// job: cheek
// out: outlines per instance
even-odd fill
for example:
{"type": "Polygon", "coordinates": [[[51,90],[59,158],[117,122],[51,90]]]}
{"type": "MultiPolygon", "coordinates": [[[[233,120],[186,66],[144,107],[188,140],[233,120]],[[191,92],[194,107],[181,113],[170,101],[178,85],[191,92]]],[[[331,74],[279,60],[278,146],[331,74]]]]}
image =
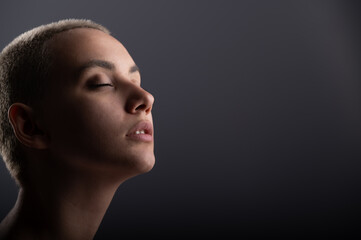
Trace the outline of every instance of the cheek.
{"type": "Polygon", "coordinates": [[[97,151],[108,152],[117,145],[126,130],[122,122],[124,122],[124,112],[122,111],[121,104],[105,99],[80,99],[82,100],[72,101],[73,104],[63,104],[58,110],[58,117],[53,118],[55,123],[52,128],[51,140],[55,147],[59,148],[58,150],[68,154],[81,154],[88,153],[95,157],[94,154],[98,155],[97,151]]]}

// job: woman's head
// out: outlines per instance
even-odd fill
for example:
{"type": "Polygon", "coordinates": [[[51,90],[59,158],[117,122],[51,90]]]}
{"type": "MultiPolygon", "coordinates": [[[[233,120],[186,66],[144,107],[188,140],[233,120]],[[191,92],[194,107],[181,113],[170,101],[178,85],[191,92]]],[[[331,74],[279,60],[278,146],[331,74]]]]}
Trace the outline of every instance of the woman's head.
{"type": "Polygon", "coordinates": [[[21,184],[27,164],[31,164],[28,156],[38,152],[45,152],[47,157],[60,160],[66,165],[77,168],[107,169],[121,172],[130,176],[149,171],[154,164],[152,118],[151,111],[154,97],[140,87],[140,73],[132,58],[122,44],[110,35],[108,30],[100,25],[87,20],[65,20],[35,28],[19,36],[4,49],[0,56],[1,111],[0,122],[1,153],[13,177],[21,184]]]}

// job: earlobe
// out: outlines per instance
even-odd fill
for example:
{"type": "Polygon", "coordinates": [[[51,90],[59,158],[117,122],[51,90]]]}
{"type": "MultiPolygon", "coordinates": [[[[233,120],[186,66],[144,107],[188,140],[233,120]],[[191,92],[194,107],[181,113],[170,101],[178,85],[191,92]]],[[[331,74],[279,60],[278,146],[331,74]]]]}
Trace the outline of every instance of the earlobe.
{"type": "Polygon", "coordinates": [[[48,142],[46,134],[40,129],[36,122],[32,108],[24,104],[20,103],[15,103],[10,106],[8,113],[8,117],[13,129],[15,135],[18,140],[23,144],[28,147],[38,149],[46,149],[48,146],[48,142]]]}

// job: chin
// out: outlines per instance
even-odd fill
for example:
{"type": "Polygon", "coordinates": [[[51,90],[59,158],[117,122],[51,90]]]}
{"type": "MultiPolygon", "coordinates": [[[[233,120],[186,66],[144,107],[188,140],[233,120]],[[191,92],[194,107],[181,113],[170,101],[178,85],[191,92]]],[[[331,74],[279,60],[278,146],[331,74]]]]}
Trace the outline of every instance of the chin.
{"type": "Polygon", "coordinates": [[[123,156],[122,161],[121,168],[124,172],[124,170],[130,174],[130,175],[134,176],[149,172],[154,167],[155,163],[155,158],[153,150],[152,152],[143,152],[142,154],[136,153],[138,154],[131,154],[126,157],[123,156]]]}
{"type": "Polygon", "coordinates": [[[138,159],[136,166],[136,167],[139,173],[139,174],[146,173],[150,171],[151,171],[155,164],[155,157],[153,153],[152,156],[148,156],[139,161],[138,159]]]}

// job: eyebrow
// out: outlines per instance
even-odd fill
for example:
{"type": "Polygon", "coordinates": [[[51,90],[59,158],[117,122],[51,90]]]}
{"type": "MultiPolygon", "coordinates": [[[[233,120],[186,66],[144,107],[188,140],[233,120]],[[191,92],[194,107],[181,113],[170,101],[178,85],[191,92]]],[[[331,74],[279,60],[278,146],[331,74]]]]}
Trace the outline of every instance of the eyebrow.
{"type": "MultiPolygon", "coordinates": [[[[80,73],[86,70],[87,69],[96,67],[100,67],[108,70],[112,70],[112,72],[116,68],[114,63],[108,61],[95,59],[93,60],[91,60],[85,64],[81,67],[80,68],[80,73]]],[[[130,67],[129,72],[130,73],[140,72],[139,67],[136,65],[132,65],[134,66],[130,67]]]]}
{"type": "Polygon", "coordinates": [[[140,70],[138,66],[137,65],[133,65],[129,70],[129,74],[130,73],[140,72],[140,70]]]}
{"type": "Polygon", "coordinates": [[[85,64],[80,68],[80,72],[82,72],[87,69],[90,68],[96,67],[100,67],[109,70],[113,70],[115,69],[115,65],[112,63],[108,61],[100,60],[98,60],[94,59],[96,60],[91,60],[85,64]]]}

